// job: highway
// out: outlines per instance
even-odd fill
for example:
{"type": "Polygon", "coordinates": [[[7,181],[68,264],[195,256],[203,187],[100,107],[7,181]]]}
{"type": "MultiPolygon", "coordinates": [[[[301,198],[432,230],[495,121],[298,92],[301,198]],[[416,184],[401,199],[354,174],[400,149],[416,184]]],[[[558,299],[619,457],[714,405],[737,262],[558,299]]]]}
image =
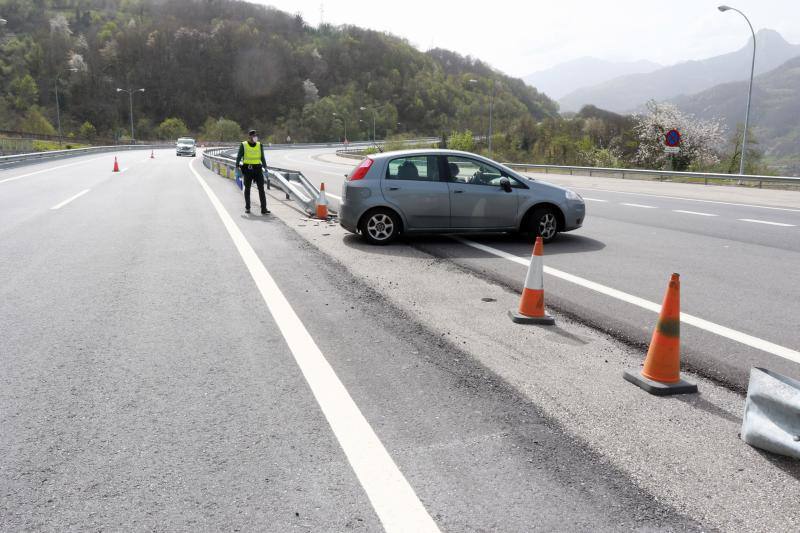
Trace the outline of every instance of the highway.
{"type": "MultiPolygon", "coordinates": [[[[683,361],[690,369],[744,391],[751,366],[763,366],[800,379],[800,297],[800,193],[601,178],[537,174],[530,176],[575,188],[587,201],[587,218],[583,228],[564,235],[545,248],[546,295],[549,306],[634,345],[644,346],[649,340],[657,313],[630,302],[638,298],[659,306],[670,273],[681,273],[682,310],[697,320],[685,319],[682,334],[683,361]],[[592,283],[623,293],[622,299],[588,286],[592,283]],[[570,274],[590,283],[575,283],[570,274]]],[[[445,259],[516,291],[522,288],[531,246],[523,237],[497,235],[455,239],[446,236],[414,237],[397,246],[411,246],[445,259]]],[[[335,157],[334,148],[270,150],[271,165],[302,170],[315,184],[325,180],[335,206],[344,176],[356,162],[335,157]]]]}
{"type": "MultiPolygon", "coordinates": [[[[0,398],[0,530],[138,530],[401,531],[700,530],[704,527],[674,503],[659,501],[590,445],[552,421],[526,394],[392,305],[341,264],[330,260],[293,231],[295,211],[284,207],[281,217],[244,216],[241,195],[231,182],[207,171],[198,159],[181,159],[164,149],[152,159],[139,152],[119,153],[121,173],[112,173],[112,154],[14,168],[0,173],[0,352],[2,359],[0,398]]],[[[432,241],[440,254],[468,248],[432,241]]],[[[494,241],[493,245],[522,250],[523,244],[494,241]]]]}

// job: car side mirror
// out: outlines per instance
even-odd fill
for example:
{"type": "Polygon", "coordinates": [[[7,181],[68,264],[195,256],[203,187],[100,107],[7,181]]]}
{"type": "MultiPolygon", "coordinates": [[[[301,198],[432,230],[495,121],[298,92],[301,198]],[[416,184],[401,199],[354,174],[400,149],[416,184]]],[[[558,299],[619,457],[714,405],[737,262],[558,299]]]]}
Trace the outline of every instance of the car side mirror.
{"type": "Polygon", "coordinates": [[[502,177],[500,180],[500,187],[506,192],[512,192],[512,187],[510,181],[507,177],[502,177]]]}

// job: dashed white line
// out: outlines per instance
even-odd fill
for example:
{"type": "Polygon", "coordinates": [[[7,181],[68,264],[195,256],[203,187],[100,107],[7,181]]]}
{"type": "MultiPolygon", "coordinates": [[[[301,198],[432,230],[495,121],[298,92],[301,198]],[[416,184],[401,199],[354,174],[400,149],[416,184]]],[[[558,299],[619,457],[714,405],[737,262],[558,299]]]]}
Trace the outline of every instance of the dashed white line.
{"type": "Polygon", "coordinates": [[[105,157],[98,157],[63,165],[52,167],[47,168],[33,172],[12,177],[0,180],[0,183],[10,182],[16,180],[35,175],[56,170],[90,162],[105,158],[105,157]]]}
{"type": "Polygon", "coordinates": [[[653,209],[657,209],[657,207],[648,205],[631,203],[621,203],[620,205],[628,206],[633,207],[640,208],[653,209]]]}
{"type": "MultiPolygon", "coordinates": [[[[771,342],[703,319],[686,313],[680,312],[682,322],[740,343],[800,364],[800,351],[781,346],[771,342]]],[[[658,304],[616,289],[546,266],[543,272],[583,287],[653,312],[658,314],[662,308],[658,304]]],[[[520,257],[498,249],[458,237],[453,238],[471,247],[516,263],[528,267],[530,259],[520,257]]]]}
{"type": "Polygon", "coordinates": [[[609,200],[592,198],[587,197],[583,197],[584,200],[587,201],[598,202],[607,203],[608,201],[609,200]]]}
{"type": "Polygon", "coordinates": [[[570,186],[570,188],[578,190],[586,190],[619,194],[648,197],[695,202],[744,207],[749,207],[762,209],[795,212],[800,212],[800,209],[749,204],[710,200],[698,199],[665,195],[619,191],[589,187],[570,186]]]}
{"type": "Polygon", "coordinates": [[[54,206],[49,209],[53,210],[57,210],[63,207],[71,202],[76,199],[84,195],[90,191],[90,189],[86,189],[82,191],[54,206]]]}
{"type": "Polygon", "coordinates": [[[777,226],[788,227],[795,227],[794,224],[783,223],[753,219],[737,219],[737,220],[745,222],[755,223],[762,224],[777,226]]]}
{"type": "Polygon", "coordinates": [[[334,371],[294,310],[248,241],[215,194],[190,162],[189,168],[209,198],[247,268],[329,424],[385,529],[390,532],[439,532],[438,528],[334,371]]]}
{"type": "Polygon", "coordinates": [[[702,216],[711,217],[716,217],[719,215],[708,213],[691,211],[683,210],[673,210],[673,212],[687,214],[702,216]]]}

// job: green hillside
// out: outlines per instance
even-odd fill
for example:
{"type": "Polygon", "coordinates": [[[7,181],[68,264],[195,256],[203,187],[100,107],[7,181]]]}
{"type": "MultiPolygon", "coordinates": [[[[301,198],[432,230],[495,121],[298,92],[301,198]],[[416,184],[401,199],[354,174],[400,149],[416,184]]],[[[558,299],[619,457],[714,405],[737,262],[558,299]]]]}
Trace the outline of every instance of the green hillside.
{"type": "Polygon", "coordinates": [[[423,53],[399,37],[355,27],[309,26],[301,18],[268,7],[229,0],[0,0],[0,13],[9,23],[0,29],[0,129],[53,134],[56,121],[54,85],[58,82],[63,132],[78,137],[129,135],[128,96],[115,88],[146,88],[133,96],[137,138],[170,137],[183,127],[177,120],[158,127],[169,116],[182,120],[193,133],[211,128],[211,122],[221,117],[235,121],[240,128],[257,127],[277,141],[289,136],[296,141],[328,141],[342,138],[346,125],[349,139],[363,139],[371,130],[374,109],[378,138],[398,132],[431,135],[457,130],[486,131],[491,78],[496,78],[495,122],[497,130],[510,129],[522,119],[537,120],[557,116],[557,104],[522,81],[498,73],[485,64],[442,49],[423,53]]]}
{"type": "MultiPolygon", "coordinates": [[[[798,99],[798,87],[800,87],[800,56],[786,62],[777,68],[754,79],[750,124],[760,150],[764,152],[766,159],[778,172],[793,175],[800,173],[800,99],[798,99]]],[[[744,81],[719,85],[697,94],[676,99],[675,103],[682,109],[703,118],[718,117],[723,119],[731,131],[735,131],[738,123],[743,123],[747,96],[748,82],[744,81]]]]}

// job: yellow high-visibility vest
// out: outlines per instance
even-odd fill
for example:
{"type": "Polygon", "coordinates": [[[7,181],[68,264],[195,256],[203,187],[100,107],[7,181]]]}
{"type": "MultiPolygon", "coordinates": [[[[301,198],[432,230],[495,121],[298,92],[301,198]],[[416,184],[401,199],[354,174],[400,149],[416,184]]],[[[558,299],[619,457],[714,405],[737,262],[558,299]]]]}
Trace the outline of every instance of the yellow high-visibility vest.
{"type": "Polygon", "coordinates": [[[253,165],[261,165],[261,143],[257,142],[255,146],[251,146],[246,140],[242,144],[244,148],[244,154],[242,160],[244,164],[253,165]]]}

